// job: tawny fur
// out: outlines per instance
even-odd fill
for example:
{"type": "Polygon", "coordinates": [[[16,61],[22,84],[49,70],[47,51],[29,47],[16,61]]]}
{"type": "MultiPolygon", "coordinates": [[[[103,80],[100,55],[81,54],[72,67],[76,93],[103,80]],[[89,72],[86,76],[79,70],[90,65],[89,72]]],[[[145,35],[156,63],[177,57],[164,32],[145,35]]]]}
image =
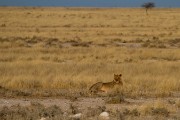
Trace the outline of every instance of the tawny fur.
{"type": "Polygon", "coordinates": [[[122,74],[121,76],[121,74],[118,75],[114,74],[114,80],[112,82],[102,83],[104,82],[99,82],[92,85],[89,90],[91,94],[94,94],[100,92],[106,92],[106,93],[112,89],[113,89],[115,85],[123,85],[123,83],[121,79],[122,74]]]}

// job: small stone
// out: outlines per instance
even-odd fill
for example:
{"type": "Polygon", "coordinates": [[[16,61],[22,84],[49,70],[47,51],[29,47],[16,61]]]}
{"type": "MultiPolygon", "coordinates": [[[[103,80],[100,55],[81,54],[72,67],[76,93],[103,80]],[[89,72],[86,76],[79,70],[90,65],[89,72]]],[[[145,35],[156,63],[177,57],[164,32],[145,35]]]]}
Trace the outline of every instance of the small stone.
{"type": "Polygon", "coordinates": [[[76,119],[74,120],[78,119],[77,120],[81,118],[82,117],[82,113],[77,113],[79,114],[71,115],[70,118],[76,119]]]}
{"type": "Polygon", "coordinates": [[[109,113],[107,112],[102,112],[99,116],[99,120],[109,120],[110,118],[109,117],[109,113]]]}
{"type": "Polygon", "coordinates": [[[39,120],[47,120],[45,119],[47,118],[43,117],[39,120]]]}

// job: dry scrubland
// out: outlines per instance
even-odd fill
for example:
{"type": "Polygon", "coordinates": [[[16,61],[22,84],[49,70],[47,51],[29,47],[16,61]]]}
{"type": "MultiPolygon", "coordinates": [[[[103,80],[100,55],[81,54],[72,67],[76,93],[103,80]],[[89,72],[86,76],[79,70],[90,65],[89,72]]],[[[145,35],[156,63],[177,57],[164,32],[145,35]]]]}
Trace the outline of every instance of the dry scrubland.
{"type": "MultiPolygon", "coordinates": [[[[28,102],[28,100],[0,99],[0,119],[35,119],[45,117],[51,119],[71,119],[67,115],[78,113],[78,108],[85,106],[88,110],[81,109],[79,112],[88,111],[84,115],[82,119],[95,119],[103,111],[109,111],[111,119],[117,120],[132,119],[167,119],[167,118],[175,120],[180,118],[179,114],[180,102],[180,14],[180,9],[154,9],[149,11],[149,15],[147,16],[144,9],[119,9],[63,8],[16,8],[0,7],[0,97],[11,97],[26,96],[35,98],[39,96],[44,97],[50,97],[65,96],[70,111],[63,112],[64,107],[50,105],[49,107],[43,105],[39,103],[32,103],[27,106],[23,106],[23,102],[28,102]],[[94,83],[100,81],[112,81],[114,73],[123,75],[124,86],[116,89],[106,96],[101,98],[91,98],[87,93],[88,88],[94,83]],[[19,101],[20,105],[12,105],[18,103],[14,101],[19,101]],[[2,108],[2,104],[10,105],[2,108]],[[93,104],[97,107],[92,108],[93,104]],[[89,107],[86,106],[89,102],[89,107]]],[[[54,103],[63,106],[62,98],[56,101],[53,99],[44,104],[54,103]]]]}
{"type": "MultiPolygon", "coordinates": [[[[158,97],[175,95],[179,93],[180,89],[180,39],[180,9],[154,9],[149,11],[149,15],[147,16],[144,9],[113,9],[69,8],[16,8],[0,7],[0,84],[2,91],[20,92],[25,95],[45,95],[49,96],[65,94],[67,90],[70,94],[79,90],[84,96],[89,86],[98,81],[112,81],[114,73],[122,73],[124,82],[124,86],[121,90],[125,96],[136,97],[141,96],[158,97]]],[[[7,92],[1,92],[4,94],[7,92]]]]}
{"type": "Polygon", "coordinates": [[[17,104],[12,105],[11,107],[9,103],[7,107],[0,108],[0,118],[3,120],[179,120],[180,116],[178,112],[178,108],[180,108],[180,101],[174,100],[158,100],[152,99],[142,104],[142,100],[135,101],[140,105],[134,105],[132,100],[130,104],[124,104],[120,102],[119,102],[115,104],[104,103],[103,99],[98,98],[94,99],[82,99],[80,98],[73,102],[73,103],[66,99],[42,99],[38,99],[39,102],[25,100],[21,100],[21,101],[16,99],[12,100],[6,100],[6,102],[12,102],[16,103],[21,102],[21,105],[17,104]],[[110,119],[99,119],[99,114],[103,111],[108,111],[110,119]],[[76,113],[82,113],[82,116],[78,119],[74,119],[74,114],[77,115],[76,113]]]}

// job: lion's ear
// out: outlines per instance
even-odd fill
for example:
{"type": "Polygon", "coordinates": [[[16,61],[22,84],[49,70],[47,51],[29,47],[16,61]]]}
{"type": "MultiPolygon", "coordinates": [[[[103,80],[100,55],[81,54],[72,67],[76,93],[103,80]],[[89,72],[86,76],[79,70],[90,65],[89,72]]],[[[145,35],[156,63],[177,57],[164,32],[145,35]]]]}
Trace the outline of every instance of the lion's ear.
{"type": "Polygon", "coordinates": [[[118,75],[121,76],[122,76],[122,74],[118,75]]]}

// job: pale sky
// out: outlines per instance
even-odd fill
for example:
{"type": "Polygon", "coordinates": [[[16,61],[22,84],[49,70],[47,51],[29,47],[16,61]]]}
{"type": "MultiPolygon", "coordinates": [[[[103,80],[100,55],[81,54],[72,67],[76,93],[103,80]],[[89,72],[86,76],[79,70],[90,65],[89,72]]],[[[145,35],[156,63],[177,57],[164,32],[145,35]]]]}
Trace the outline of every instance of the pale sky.
{"type": "Polygon", "coordinates": [[[158,7],[176,7],[180,8],[180,0],[0,0],[0,6],[52,6],[69,7],[140,7],[143,3],[148,2],[154,2],[157,8],[158,7]]]}

